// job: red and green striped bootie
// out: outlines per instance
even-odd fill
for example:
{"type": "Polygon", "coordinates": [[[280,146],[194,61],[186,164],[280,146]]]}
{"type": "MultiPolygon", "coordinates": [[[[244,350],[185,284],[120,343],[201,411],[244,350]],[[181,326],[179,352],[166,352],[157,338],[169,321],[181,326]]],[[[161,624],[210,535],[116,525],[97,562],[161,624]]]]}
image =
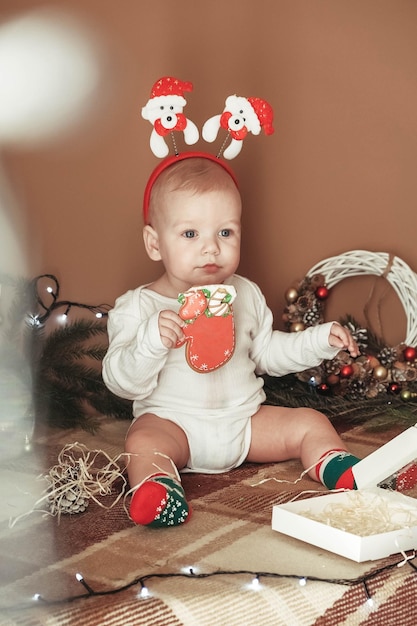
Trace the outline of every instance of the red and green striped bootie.
{"type": "Polygon", "coordinates": [[[319,481],[330,490],[339,489],[357,489],[353,474],[352,467],[361,460],[345,450],[331,450],[322,456],[316,467],[316,476],[319,481]]]}
{"type": "Polygon", "coordinates": [[[132,497],[129,509],[130,517],[136,524],[145,525],[151,527],[159,528],[179,525],[188,521],[191,514],[191,508],[187,502],[184,490],[180,482],[175,477],[164,474],[155,474],[146,479],[137,489],[134,493],[132,497]]]}

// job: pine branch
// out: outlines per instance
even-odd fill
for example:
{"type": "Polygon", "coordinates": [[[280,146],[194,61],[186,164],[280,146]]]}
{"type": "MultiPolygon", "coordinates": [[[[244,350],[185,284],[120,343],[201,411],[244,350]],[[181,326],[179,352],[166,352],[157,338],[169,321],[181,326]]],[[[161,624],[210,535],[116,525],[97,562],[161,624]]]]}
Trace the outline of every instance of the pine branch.
{"type": "Polygon", "coordinates": [[[74,393],[82,394],[83,393],[96,393],[100,392],[103,384],[101,373],[97,370],[81,363],[77,362],[64,362],[59,369],[52,368],[48,367],[40,371],[38,379],[39,389],[46,385],[52,385],[58,388],[68,389],[72,389],[74,393]]]}
{"type": "Polygon", "coordinates": [[[92,338],[99,336],[104,336],[102,349],[105,353],[107,343],[106,326],[103,322],[99,322],[81,319],[69,325],[54,331],[45,339],[42,352],[42,360],[48,363],[52,367],[59,368],[62,362],[77,358],[82,354],[81,351],[87,349],[82,345],[92,338]]]}
{"type": "Polygon", "coordinates": [[[73,390],[69,389],[53,387],[49,387],[46,393],[41,397],[38,396],[36,406],[38,416],[50,426],[65,429],[71,429],[80,427],[85,430],[93,433],[97,431],[99,427],[100,421],[98,416],[91,415],[86,409],[83,399],[78,395],[74,395],[73,390]]]}
{"type": "Polygon", "coordinates": [[[119,420],[131,420],[133,415],[132,410],[132,402],[128,400],[119,397],[110,392],[103,383],[102,393],[96,394],[90,397],[90,402],[93,407],[98,413],[112,417],[119,420]]]}
{"type": "Polygon", "coordinates": [[[98,427],[99,421],[95,413],[121,419],[132,419],[132,403],[117,397],[108,390],[103,381],[101,371],[101,364],[108,347],[106,323],[82,319],[56,330],[45,338],[40,357],[35,365],[36,374],[35,397],[38,416],[52,426],[63,428],[81,427],[93,431],[98,427]],[[102,342],[98,343],[96,338],[102,338],[102,342]]]}
{"type": "MultiPolygon", "coordinates": [[[[330,420],[336,419],[345,423],[365,424],[368,430],[382,430],[390,427],[395,424],[409,426],[417,422],[417,403],[415,399],[405,402],[397,395],[381,394],[374,398],[350,399],[345,396],[329,395],[323,395],[317,392],[315,388],[298,380],[293,374],[280,378],[264,376],[264,389],[267,396],[266,403],[272,405],[287,406],[295,408],[304,407],[314,408],[328,416],[330,420]]],[[[409,386],[412,391],[417,392],[417,384],[413,387],[409,386]]]]}

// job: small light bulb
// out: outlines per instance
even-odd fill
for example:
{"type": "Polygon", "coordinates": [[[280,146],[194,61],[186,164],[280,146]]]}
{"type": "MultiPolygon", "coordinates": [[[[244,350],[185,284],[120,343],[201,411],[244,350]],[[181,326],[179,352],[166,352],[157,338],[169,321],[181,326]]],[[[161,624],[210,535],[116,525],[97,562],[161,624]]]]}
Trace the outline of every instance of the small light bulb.
{"type": "Polygon", "coordinates": [[[251,582],[244,585],[244,588],[251,591],[259,591],[262,589],[262,585],[260,582],[259,576],[255,575],[251,581],[251,582]]]}
{"type": "Polygon", "coordinates": [[[96,315],[96,318],[100,319],[101,317],[102,319],[103,315],[101,312],[98,312],[94,315],[96,315]]]}
{"type": "Polygon", "coordinates": [[[53,288],[50,286],[49,285],[46,289],[47,292],[49,293],[53,293],[53,288]]]}
{"type": "Polygon", "coordinates": [[[181,572],[188,575],[193,576],[197,574],[198,574],[199,570],[197,567],[193,566],[186,566],[181,568],[181,572]]]}
{"type": "Polygon", "coordinates": [[[71,308],[71,304],[69,304],[66,309],[64,313],[63,313],[61,318],[63,322],[65,322],[68,316],[69,312],[71,308]]]}
{"type": "Polygon", "coordinates": [[[250,588],[253,590],[257,591],[261,589],[261,584],[258,576],[255,576],[252,581],[250,585],[250,588]]]}
{"type": "Polygon", "coordinates": [[[30,327],[34,328],[42,326],[38,315],[30,314],[29,314],[26,319],[27,319],[27,323],[30,327]]]}
{"type": "Polygon", "coordinates": [[[140,593],[140,597],[143,598],[148,598],[150,594],[148,588],[146,586],[142,586],[140,593]]]}
{"type": "Polygon", "coordinates": [[[299,579],[299,585],[301,586],[305,586],[307,583],[307,579],[304,577],[303,577],[299,579]]]}
{"type": "Polygon", "coordinates": [[[90,595],[94,595],[94,591],[93,590],[90,586],[85,580],[82,574],[78,572],[77,572],[75,576],[78,582],[80,582],[88,592],[90,595]]]}

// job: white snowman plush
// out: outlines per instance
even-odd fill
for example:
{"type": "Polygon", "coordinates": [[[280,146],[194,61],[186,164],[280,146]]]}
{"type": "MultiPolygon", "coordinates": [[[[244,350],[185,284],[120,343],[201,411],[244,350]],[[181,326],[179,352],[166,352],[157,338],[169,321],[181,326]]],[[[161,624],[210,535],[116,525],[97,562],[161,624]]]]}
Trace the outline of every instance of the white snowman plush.
{"type": "Polygon", "coordinates": [[[223,155],[225,159],[233,159],[239,154],[242,148],[242,143],[249,132],[257,136],[264,129],[265,134],[269,135],[274,132],[273,123],[273,111],[271,105],[266,101],[256,97],[245,97],[234,95],[226,97],[225,106],[223,112],[208,119],[203,126],[202,133],[203,139],[208,142],[213,142],[216,138],[220,128],[227,130],[231,139],[229,146],[224,150],[223,155]]]}
{"type": "Polygon", "coordinates": [[[149,100],[142,109],[142,117],[153,125],[153,128],[150,139],[150,146],[153,154],[159,158],[163,158],[168,155],[169,149],[164,137],[174,131],[181,131],[184,135],[184,140],[187,145],[193,145],[199,140],[199,132],[197,126],[183,114],[183,109],[187,102],[184,96],[184,92],[191,92],[193,88],[192,82],[185,82],[173,77],[161,77],[153,86],[151,92],[149,100]]]}

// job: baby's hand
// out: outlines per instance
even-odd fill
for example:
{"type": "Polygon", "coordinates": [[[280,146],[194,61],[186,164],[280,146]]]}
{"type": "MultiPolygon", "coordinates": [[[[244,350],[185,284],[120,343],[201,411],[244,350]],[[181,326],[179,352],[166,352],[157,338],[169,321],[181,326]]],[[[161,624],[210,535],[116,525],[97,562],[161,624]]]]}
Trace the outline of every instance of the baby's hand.
{"type": "Polygon", "coordinates": [[[184,323],[178,315],[174,311],[168,310],[162,310],[159,315],[158,323],[161,340],[164,346],[168,348],[173,348],[177,346],[177,343],[183,341],[184,337],[183,329],[184,323]]]}
{"type": "Polygon", "coordinates": [[[356,357],[360,354],[357,343],[356,343],[348,329],[342,326],[336,322],[334,322],[331,327],[330,331],[329,340],[329,344],[334,347],[347,350],[352,357],[356,357]]]}

